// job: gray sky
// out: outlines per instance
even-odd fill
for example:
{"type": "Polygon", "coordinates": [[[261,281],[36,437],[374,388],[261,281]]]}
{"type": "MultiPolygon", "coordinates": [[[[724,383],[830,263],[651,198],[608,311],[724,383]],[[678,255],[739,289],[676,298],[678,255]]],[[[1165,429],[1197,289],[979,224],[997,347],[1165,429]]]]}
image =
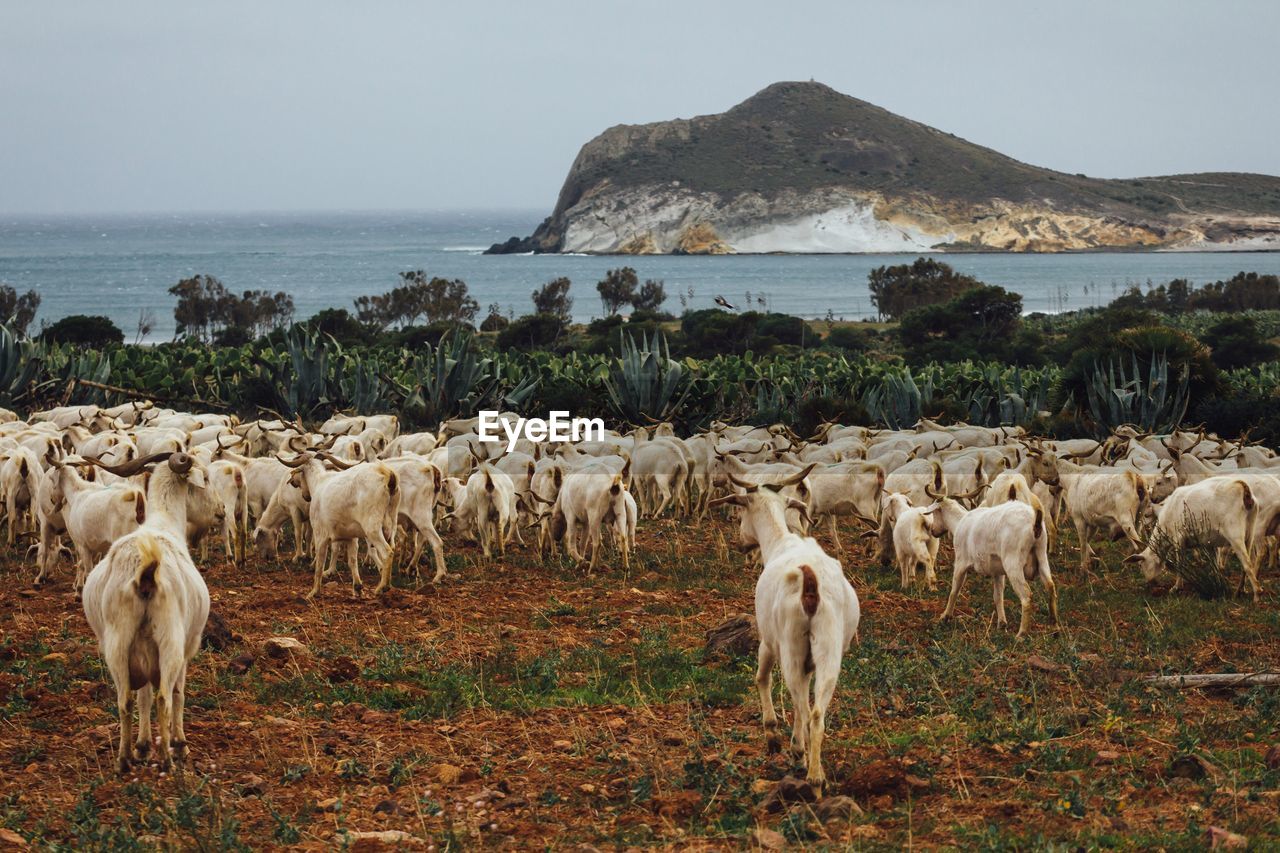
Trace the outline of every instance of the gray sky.
{"type": "Polygon", "coordinates": [[[896,2],[555,2],[229,2],[207,3],[4,1],[0,19],[0,213],[202,210],[549,208],[580,145],[608,126],[720,112],[779,79],[812,79],[1034,164],[1101,177],[1223,170],[1280,173],[1280,127],[1273,42],[1280,31],[1280,4],[1271,2],[896,2]]]}

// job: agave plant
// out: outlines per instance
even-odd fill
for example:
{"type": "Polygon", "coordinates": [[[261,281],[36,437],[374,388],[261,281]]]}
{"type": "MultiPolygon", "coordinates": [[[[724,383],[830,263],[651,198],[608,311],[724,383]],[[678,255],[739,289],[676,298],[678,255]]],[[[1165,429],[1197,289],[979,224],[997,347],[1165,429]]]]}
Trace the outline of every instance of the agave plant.
{"type": "Polygon", "coordinates": [[[6,325],[0,325],[0,404],[8,406],[21,399],[30,391],[40,369],[40,348],[30,341],[21,339],[6,325]]]}
{"type": "Polygon", "coordinates": [[[991,363],[979,372],[976,383],[967,395],[968,423],[991,427],[1006,425],[1028,425],[1047,404],[1052,385],[1050,371],[1024,371],[1020,368],[1009,369],[991,363]]]}
{"type": "Polygon", "coordinates": [[[608,398],[617,415],[631,423],[642,423],[647,420],[669,420],[677,414],[693,387],[692,373],[681,363],[671,359],[665,337],[655,332],[651,339],[641,332],[639,348],[630,336],[620,332],[621,356],[614,359],[604,383],[608,398]]]}
{"type": "Polygon", "coordinates": [[[331,351],[338,347],[331,337],[305,327],[297,326],[285,333],[285,351],[267,350],[262,353],[254,375],[259,384],[270,389],[274,411],[289,417],[309,417],[323,410],[337,408],[329,393],[328,380],[331,351]]]}
{"type": "Polygon", "coordinates": [[[426,352],[414,356],[405,372],[401,389],[405,396],[403,414],[409,421],[434,425],[450,418],[471,415],[486,405],[499,404],[508,408],[518,408],[527,400],[537,386],[539,377],[532,372],[514,371],[506,375],[491,358],[482,357],[474,347],[471,334],[460,330],[446,336],[434,347],[428,346],[426,352]]]}
{"type": "Polygon", "coordinates": [[[350,356],[342,356],[334,373],[344,408],[361,413],[386,413],[394,407],[390,386],[380,375],[378,365],[372,360],[367,358],[358,360],[350,356]]]}
{"type": "Polygon", "coordinates": [[[919,421],[923,413],[924,405],[933,398],[937,373],[927,369],[921,372],[922,383],[918,385],[909,368],[904,368],[899,371],[886,373],[878,384],[872,384],[863,395],[862,405],[872,419],[892,429],[901,429],[910,427],[919,421]]]}
{"type": "Polygon", "coordinates": [[[1100,434],[1110,434],[1115,428],[1125,424],[1131,424],[1146,432],[1171,433],[1185,416],[1189,401],[1189,368],[1184,364],[1174,385],[1170,381],[1167,354],[1153,354],[1144,380],[1136,354],[1131,354],[1131,370],[1126,370],[1124,364],[1109,363],[1105,369],[1096,364],[1086,388],[1089,408],[1100,434]]]}
{"type": "Polygon", "coordinates": [[[54,344],[43,350],[43,372],[47,384],[56,389],[71,388],[69,399],[81,404],[106,404],[113,401],[111,392],[91,386],[77,384],[75,380],[87,380],[100,384],[108,383],[112,375],[112,360],[107,352],[81,349],[54,344]]]}

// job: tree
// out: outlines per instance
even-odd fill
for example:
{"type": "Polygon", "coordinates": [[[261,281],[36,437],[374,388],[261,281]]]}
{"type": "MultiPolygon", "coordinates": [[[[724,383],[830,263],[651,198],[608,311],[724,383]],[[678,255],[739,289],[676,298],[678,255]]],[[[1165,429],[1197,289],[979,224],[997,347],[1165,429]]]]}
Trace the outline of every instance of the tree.
{"type": "Polygon", "coordinates": [[[13,287],[7,284],[0,283],[0,321],[6,324],[20,335],[24,335],[37,312],[41,302],[41,297],[36,291],[31,290],[20,296],[13,287]]]}
{"type": "Polygon", "coordinates": [[[1166,290],[1169,313],[1184,313],[1188,308],[1188,303],[1192,287],[1188,279],[1174,279],[1168,283],[1166,290]]]}
{"type": "Polygon", "coordinates": [[[616,314],[622,306],[632,303],[638,283],[638,278],[635,270],[630,267],[624,267],[619,269],[609,270],[604,279],[597,284],[597,289],[600,295],[604,309],[608,315],[616,314]]]}
{"type": "Polygon", "coordinates": [[[168,292],[179,298],[174,310],[176,323],[175,338],[188,335],[203,341],[209,341],[212,333],[220,323],[220,318],[225,315],[229,300],[233,298],[219,279],[211,275],[199,274],[172,286],[168,292]]]}
{"type": "Polygon", "coordinates": [[[976,279],[957,272],[949,265],[931,258],[919,257],[911,265],[882,266],[872,271],[868,278],[873,301],[881,318],[895,321],[911,309],[945,302],[982,283],[976,279]]]}
{"type": "Polygon", "coordinates": [[[910,310],[901,319],[898,333],[909,360],[915,363],[993,359],[1012,360],[1014,344],[1021,329],[1021,296],[997,286],[979,285],[942,304],[928,305],[910,310]]]}
{"type": "Polygon", "coordinates": [[[420,317],[430,323],[440,322],[471,323],[480,310],[478,302],[469,295],[466,283],[460,280],[450,280],[438,277],[429,278],[424,270],[400,272],[403,285],[383,294],[362,296],[354,300],[358,320],[380,329],[416,325],[420,317]]]}
{"type": "Polygon", "coordinates": [[[665,301],[666,297],[664,282],[660,280],[647,279],[630,301],[635,310],[657,311],[665,301]]]}
{"type": "Polygon", "coordinates": [[[124,342],[124,333],[108,317],[96,315],[69,315],[46,327],[40,334],[40,340],[52,343],[74,344],[89,347],[100,347],[124,342]]]}
{"type": "Polygon", "coordinates": [[[1226,281],[1219,281],[1190,292],[1188,299],[1188,306],[1194,310],[1224,311],[1263,310],[1280,308],[1280,275],[1241,272],[1226,281]]]}
{"type": "Polygon", "coordinates": [[[549,314],[557,317],[566,323],[570,321],[573,302],[573,298],[568,295],[571,283],[568,277],[560,277],[543,285],[531,294],[535,314],[549,314]]]}
{"type": "Polygon", "coordinates": [[[285,292],[270,293],[260,290],[244,291],[241,297],[230,296],[226,303],[225,311],[219,319],[223,328],[240,328],[249,338],[255,338],[265,334],[274,329],[289,325],[292,321],[294,310],[294,299],[285,292]]]}
{"type": "Polygon", "coordinates": [[[229,291],[217,277],[202,274],[183,280],[169,289],[169,293],[179,298],[173,314],[177,323],[175,337],[186,335],[202,341],[222,340],[236,341],[254,338],[291,323],[294,312],[293,298],[285,292],[270,293],[263,290],[248,290],[239,296],[229,291]],[[234,333],[219,335],[229,329],[239,330],[234,333]]]}

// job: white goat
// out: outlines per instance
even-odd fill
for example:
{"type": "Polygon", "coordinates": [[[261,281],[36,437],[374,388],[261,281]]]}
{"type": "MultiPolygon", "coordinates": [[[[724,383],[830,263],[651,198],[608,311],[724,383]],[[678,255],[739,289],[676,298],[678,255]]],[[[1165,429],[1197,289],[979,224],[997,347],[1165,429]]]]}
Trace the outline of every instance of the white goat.
{"type": "Polygon", "coordinates": [[[992,578],[998,625],[1007,625],[1004,601],[1006,579],[1021,603],[1021,619],[1017,637],[1024,637],[1030,625],[1032,604],[1030,582],[1038,577],[1048,592],[1050,613],[1055,625],[1059,624],[1056,587],[1052,578],[1048,559],[1047,534],[1043,510],[1018,501],[1007,502],[994,507],[981,507],[967,511],[954,499],[944,498],[930,508],[933,534],[939,536],[948,531],[953,535],[955,558],[952,585],[946,608],[941,618],[945,620],[952,618],[958,594],[969,571],[992,578]]]}
{"type": "Polygon", "coordinates": [[[845,577],[840,562],[826,554],[813,538],[799,536],[789,531],[785,517],[788,507],[806,513],[804,505],[777,493],[775,484],[767,484],[716,500],[713,504],[732,503],[742,508],[740,526],[743,541],[759,545],[764,565],[755,590],[756,621],[760,639],[756,680],[769,751],[779,751],[778,720],[772,701],[772,676],[775,663],[779,664],[795,710],[791,744],[793,754],[805,757],[807,783],[820,792],[825,782],[821,753],[825,729],[825,715],[837,683],[843,655],[856,635],[861,615],[857,595],[845,577]],[[814,700],[810,705],[811,680],[814,700]]]}
{"type": "MultiPolygon", "coordinates": [[[[163,769],[186,757],[187,747],[184,729],[185,682],[188,663],[198,650],[210,603],[208,589],[192,561],[185,542],[185,508],[188,489],[205,487],[203,467],[185,453],[172,454],[153,474],[147,490],[152,511],[144,526],[118,540],[86,580],[83,600],[85,615],[99,642],[102,657],[116,687],[120,729],[117,763],[120,773],[127,772],[136,756],[145,757],[151,746],[150,711],[154,696],[160,733],[159,759],[163,769]],[[139,735],[136,747],[132,738],[132,705],[136,690],[139,709],[139,735]]],[[[159,456],[135,460],[154,465],[159,456]]]]}

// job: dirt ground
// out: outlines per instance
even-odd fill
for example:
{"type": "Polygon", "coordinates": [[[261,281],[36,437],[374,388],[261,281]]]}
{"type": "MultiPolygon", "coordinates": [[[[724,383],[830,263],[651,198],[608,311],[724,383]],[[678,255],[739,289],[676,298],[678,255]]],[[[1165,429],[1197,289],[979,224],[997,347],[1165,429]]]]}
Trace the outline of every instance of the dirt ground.
{"type": "Polygon", "coordinates": [[[194,660],[188,684],[187,733],[192,755],[181,777],[148,765],[119,778],[114,769],[116,706],[66,569],[40,591],[30,588],[31,566],[14,551],[4,558],[0,582],[0,842],[60,848],[374,848],[773,847],[800,845],[869,848],[1189,848],[1242,835],[1255,847],[1280,846],[1280,689],[1162,690],[1139,683],[1149,673],[1280,670],[1280,618],[1274,598],[1204,601],[1163,584],[1150,590],[1112,548],[1094,575],[1081,574],[1069,540],[1054,560],[1065,628],[1053,632],[1040,594],[1032,636],[1022,641],[993,625],[990,586],[970,577],[956,622],[938,625],[950,577],[946,558],[937,590],[898,591],[896,573],[878,568],[856,528],[845,528],[842,560],[863,604],[861,641],[849,651],[828,721],[826,798],[810,803],[804,786],[778,781],[793,771],[788,760],[766,753],[752,681],[754,654],[704,650],[707,630],[752,608],[755,572],[734,549],[730,523],[642,521],[638,554],[628,573],[614,560],[591,577],[566,563],[544,563],[523,546],[486,565],[474,549],[447,538],[450,578],[439,588],[398,575],[398,587],[379,600],[353,600],[343,579],[330,580],[314,604],[303,601],[310,574],[293,563],[201,561],[224,633],[194,660]],[[295,637],[306,649],[267,651],[270,637],[295,637]]]}

